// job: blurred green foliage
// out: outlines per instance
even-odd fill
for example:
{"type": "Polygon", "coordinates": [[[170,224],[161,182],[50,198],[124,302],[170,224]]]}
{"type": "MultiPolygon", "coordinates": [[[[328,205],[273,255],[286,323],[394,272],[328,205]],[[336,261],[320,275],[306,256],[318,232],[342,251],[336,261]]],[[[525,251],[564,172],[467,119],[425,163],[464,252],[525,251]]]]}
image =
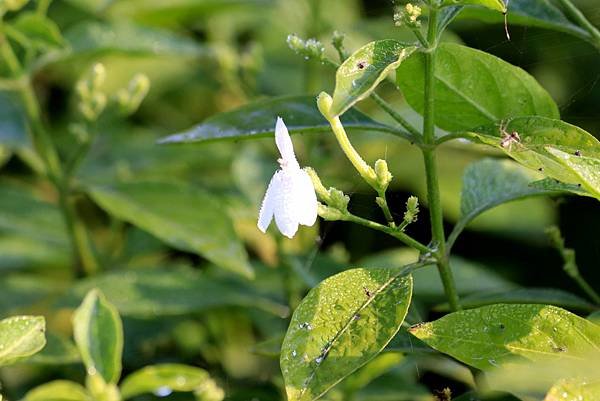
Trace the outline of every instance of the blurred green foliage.
{"type": "MultiPolygon", "coordinates": [[[[293,96],[303,108],[322,90],[332,92],[336,69],[295,55],[285,42],[289,33],[321,39],[328,57],[338,58],[330,43],[334,29],[346,35],[345,45],[350,52],[372,40],[387,38],[413,42],[410,29],[394,27],[392,5],[387,1],[331,0],[32,0],[16,11],[3,2],[2,40],[11,44],[14,58],[3,53],[0,62],[0,239],[0,317],[29,313],[46,317],[47,344],[41,353],[26,361],[0,369],[1,392],[6,399],[46,400],[63,390],[86,398],[82,385],[51,380],[67,380],[83,384],[93,360],[75,349],[71,316],[91,288],[103,291],[113,320],[122,318],[123,375],[110,375],[109,382],[128,376],[122,387],[123,395],[137,399],[203,399],[202,385],[212,386],[206,393],[231,400],[279,400],[285,397],[277,356],[292,310],[318,282],[351,266],[375,263],[384,268],[415,262],[416,255],[379,234],[341,221],[303,229],[293,241],[283,241],[273,233],[263,236],[255,227],[260,200],[277,162],[272,139],[191,145],[157,145],[159,138],[187,130],[204,121],[217,127],[217,136],[226,130],[214,114],[277,96],[293,96]],[[68,200],[76,220],[85,222],[84,227],[66,227],[62,191],[52,182],[51,157],[36,149],[37,126],[31,124],[23,77],[30,77],[32,93],[40,102],[40,120],[57,150],[69,180],[68,200]],[[157,377],[172,379],[167,389],[143,385],[157,377]],[[170,369],[189,375],[190,387],[178,384],[170,369]],[[72,237],[87,245],[88,253],[73,252],[72,237]],[[37,385],[49,382],[39,393],[27,393],[37,385]]],[[[575,249],[581,274],[593,284],[599,281],[598,263],[600,211],[594,198],[534,197],[502,205],[475,217],[454,247],[458,256],[453,262],[460,295],[470,295],[474,305],[527,299],[535,303],[554,303],[582,313],[595,309],[561,270],[562,260],[544,234],[544,228],[558,223],[570,248],[575,249]],[[489,290],[506,298],[481,299],[475,293],[489,290]],[[519,293],[525,286],[536,287],[540,293],[519,293]]],[[[508,16],[511,41],[506,40],[501,14],[471,7],[453,21],[442,40],[484,50],[526,70],[538,80],[558,105],[561,118],[596,135],[600,130],[600,54],[580,29],[561,12],[544,19],[522,12],[517,0],[514,14],[508,16]]],[[[475,386],[466,368],[409,339],[391,348],[326,396],[332,400],[431,400],[449,386],[456,395],[475,386]]],[[[391,212],[401,220],[409,193],[427,199],[421,155],[411,144],[366,128],[393,121],[367,99],[344,116],[357,125],[349,134],[365,160],[386,159],[394,178],[388,193],[391,212]]],[[[335,187],[352,196],[351,212],[376,219],[368,188],[343,159],[324,119],[322,128],[298,137],[295,151],[335,187]]],[[[469,163],[501,154],[492,149],[450,141],[439,149],[441,196],[446,224],[455,223],[469,214],[461,200],[462,176],[469,163]]],[[[414,299],[406,321],[415,324],[445,309],[443,290],[433,267],[414,274],[414,299]]],[[[406,120],[418,126],[422,119],[396,90],[393,80],[385,79],[378,89],[406,120]]],[[[408,231],[424,243],[429,239],[425,206],[408,231]]],[[[596,0],[576,1],[594,25],[600,25],[596,0]]],[[[274,123],[248,117],[233,124],[238,129],[257,129],[274,123]]],[[[452,129],[453,116],[439,126],[452,129]]],[[[75,326],[75,339],[83,335],[75,326]]]]}

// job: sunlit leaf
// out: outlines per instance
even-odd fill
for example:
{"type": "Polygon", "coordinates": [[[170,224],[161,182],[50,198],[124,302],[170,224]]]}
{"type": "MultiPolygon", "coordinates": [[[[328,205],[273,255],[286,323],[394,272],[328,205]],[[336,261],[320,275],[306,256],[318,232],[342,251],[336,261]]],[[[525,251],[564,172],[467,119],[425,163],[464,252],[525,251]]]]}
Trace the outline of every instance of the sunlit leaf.
{"type": "Polygon", "coordinates": [[[445,0],[442,2],[442,6],[470,5],[475,5],[485,7],[492,10],[498,11],[502,13],[506,12],[506,5],[504,0],[445,0]]]}
{"type": "Polygon", "coordinates": [[[65,298],[60,301],[59,306],[70,307],[77,305],[88,291],[94,288],[99,288],[117,308],[121,314],[145,318],[161,316],[175,316],[201,312],[213,308],[232,305],[258,308],[279,316],[284,316],[289,312],[287,307],[246,286],[215,278],[191,269],[171,267],[160,269],[143,269],[106,273],[78,282],[69,292],[65,298]]]}
{"type": "Polygon", "coordinates": [[[91,187],[88,192],[100,206],[112,215],[129,222],[153,234],[175,248],[200,254],[219,266],[251,278],[253,274],[243,245],[236,235],[226,210],[217,197],[191,186],[174,182],[131,182],[112,185],[91,187]]]}
{"type": "MultiPolygon", "coordinates": [[[[489,291],[476,293],[460,298],[461,307],[465,309],[477,308],[482,306],[500,303],[511,304],[545,304],[583,311],[591,312],[597,308],[594,305],[582,298],[573,294],[559,289],[543,288],[521,288],[505,291],[489,291]]],[[[435,310],[448,311],[449,307],[446,303],[436,308],[435,310]]]]}
{"type": "Polygon", "coordinates": [[[567,311],[554,306],[527,304],[497,304],[460,311],[449,314],[433,322],[417,324],[408,331],[432,347],[478,369],[486,370],[511,362],[522,360],[537,361],[557,361],[563,359],[583,360],[600,351],[600,327],[567,311]]]}
{"type": "Polygon", "coordinates": [[[379,354],[397,332],[407,313],[412,293],[412,278],[403,274],[399,269],[375,269],[371,270],[356,268],[338,274],[327,279],[311,290],[295,311],[291,321],[282,347],[280,363],[285,381],[286,390],[289,401],[312,400],[318,398],[341,380],[379,354]]]}
{"type": "MultiPolygon", "coordinates": [[[[320,132],[325,133],[330,131],[330,125],[317,109],[315,97],[310,96],[286,96],[255,102],[241,107],[232,111],[219,114],[209,118],[200,124],[182,133],[172,135],[161,140],[160,143],[185,143],[204,142],[222,140],[232,140],[247,139],[273,136],[276,118],[279,117],[283,118],[290,134],[301,133],[320,132]]],[[[394,128],[378,123],[357,110],[349,110],[341,119],[346,129],[370,130],[394,133],[394,128]]]]}
{"type": "Polygon", "coordinates": [[[600,380],[591,381],[588,379],[562,379],[551,388],[544,399],[544,401],[590,401],[600,399],[600,380]]]}
{"type": "MultiPolygon", "coordinates": [[[[540,116],[558,119],[559,113],[556,104],[545,90],[525,71],[487,53],[460,45],[449,43],[441,43],[436,54],[435,85],[435,122],[438,127],[451,131],[467,130],[481,125],[494,124],[504,119],[520,116],[540,116]]],[[[397,82],[409,105],[422,115],[424,108],[423,102],[425,59],[423,53],[415,53],[397,68],[397,82]]]]}
{"type": "Polygon", "coordinates": [[[384,78],[414,52],[418,48],[390,39],[372,42],[360,48],[341,64],[336,73],[336,81],[331,110],[332,117],[342,114],[356,103],[369,95],[384,78]]]}
{"type": "Polygon", "coordinates": [[[59,47],[63,46],[65,42],[61,35],[59,27],[50,19],[38,13],[32,12],[26,12],[19,14],[13,25],[13,27],[26,37],[36,47],[40,48],[55,47],[59,47]]]}
{"type": "Polygon", "coordinates": [[[151,365],[134,372],[125,378],[120,386],[121,392],[123,399],[128,399],[146,393],[152,393],[163,396],[168,395],[172,392],[179,392],[202,391],[203,387],[212,382],[212,380],[207,372],[203,369],[181,364],[162,364],[160,365],[151,365]]]}
{"type": "Polygon", "coordinates": [[[600,149],[596,149],[594,153],[598,156],[596,157],[591,157],[581,154],[581,151],[573,154],[565,152],[550,146],[547,146],[545,150],[551,154],[562,165],[578,177],[578,181],[584,189],[588,191],[600,200],[600,149]]]}
{"type": "Polygon", "coordinates": [[[41,385],[29,391],[24,397],[24,401],[92,401],[92,398],[84,387],[78,383],[66,380],[56,380],[41,385]]]}
{"type": "Polygon", "coordinates": [[[42,349],[46,343],[45,336],[45,319],[40,316],[15,316],[4,319],[0,321],[0,366],[9,365],[28,357],[34,354],[42,349]]]}
{"type": "Polygon", "coordinates": [[[81,305],[76,311],[73,317],[73,331],[75,340],[89,376],[100,375],[108,383],[115,383],[119,380],[121,373],[121,361],[123,345],[123,331],[121,319],[115,307],[109,303],[101,292],[95,289],[89,292],[81,305]]]}
{"type": "MultiPolygon", "coordinates": [[[[523,165],[532,169],[538,170],[547,176],[568,184],[580,184],[590,192],[593,187],[594,171],[598,171],[593,162],[578,173],[574,166],[579,163],[568,163],[574,167],[565,168],[566,159],[557,157],[549,148],[577,157],[578,153],[586,158],[581,160],[600,159],[600,142],[593,136],[580,128],[559,120],[536,117],[521,117],[508,120],[504,127],[505,133],[501,132],[498,126],[491,125],[474,129],[477,138],[482,142],[502,150],[508,155],[523,165]],[[507,141],[506,135],[515,132],[519,135],[519,139],[507,141]],[[586,175],[585,171],[590,171],[592,175],[586,175]]],[[[583,164],[587,164],[584,160],[583,164]]]]}

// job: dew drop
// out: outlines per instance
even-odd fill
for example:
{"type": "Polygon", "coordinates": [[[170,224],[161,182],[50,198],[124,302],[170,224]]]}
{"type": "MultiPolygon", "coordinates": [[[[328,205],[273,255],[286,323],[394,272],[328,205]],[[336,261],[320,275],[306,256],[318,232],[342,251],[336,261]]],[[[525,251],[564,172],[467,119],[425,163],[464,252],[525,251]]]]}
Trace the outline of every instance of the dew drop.
{"type": "Polygon", "coordinates": [[[170,387],[166,386],[161,386],[154,391],[154,394],[159,397],[165,397],[170,395],[173,391],[170,387]]]}

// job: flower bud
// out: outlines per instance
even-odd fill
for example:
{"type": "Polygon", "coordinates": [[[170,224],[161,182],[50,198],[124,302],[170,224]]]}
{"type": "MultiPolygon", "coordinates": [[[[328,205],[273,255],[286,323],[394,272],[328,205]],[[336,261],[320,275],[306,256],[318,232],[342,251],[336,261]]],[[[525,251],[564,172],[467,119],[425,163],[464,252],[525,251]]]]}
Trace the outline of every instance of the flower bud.
{"type": "Polygon", "coordinates": [[[287,38],[287,43],[290,49],[302,56],[307,60],[313,58],[311,59],[323,60],[324,56],[324,47],[321,42],[314,38],[310,38],[305,41],[298,36],[294,34],[290,34],[287,38]]]}
{"type": "Polygon", "coordinates": [[[318,205],[318,215],[322,217],[324,220],[329,221],[334,221],[343,220],[345,219],[345,215],[339,210],[335,208],[324,205],[320,203],[318,205]]]}
{"type": "Polygon", "coordinates": [[[330,203],[331,199],[329,193],[322,183],[315,170],[310,167],[305,167],[304,169],[311,179],[316,193],[319,198],[326,203],[330,203]]]}
{"type": "Polygon", "coordinates": [[[334,47],[334,48],[339,49],[343,48],[343,43],[345,39],[345,34],[340,32],[336,30],[336,31],[333,32],[332,43],[334,47]]]}
{"type": "Polygon", "coordinates": [[[105,80],[106,76],[106,70],[103,64],[97,62],[92,68],[90,80],[92,91],[100,90],[99,89],[103,84],[105,80]]]}
{"type": "Polygon", "coordinates": [[[392,174],[388,171],[387,161],[380,159],[375,162],[375,171],[378,183],[382,190],[386,190],[390,183],[392,179],[392,174]]]}
{"type": "Polygon", "coordinates": [[[317,105],[319,110],[324,117],[329,120],[330,110],[332,106],[333,102],[332,98],[329,94],[325,92],[321,92],[317,97],[317,105]]]}
{"type": "Polygon", "coordinates": [[[349,196],[345,195],[342,191],[332,187],[330,187],[329,192],[330,200],[329,205],[343,212],[347,212],[347,207],[350,200],[349,196]]]}
{"type": "Polygon", "coordinates": [[[419,212],[419,208],[418,199],[416,196],[410,196],[406,203],[406,210],[403,219],[405,224],[407,225],[416,221],[417,221],[417,217],[419,212]]]}

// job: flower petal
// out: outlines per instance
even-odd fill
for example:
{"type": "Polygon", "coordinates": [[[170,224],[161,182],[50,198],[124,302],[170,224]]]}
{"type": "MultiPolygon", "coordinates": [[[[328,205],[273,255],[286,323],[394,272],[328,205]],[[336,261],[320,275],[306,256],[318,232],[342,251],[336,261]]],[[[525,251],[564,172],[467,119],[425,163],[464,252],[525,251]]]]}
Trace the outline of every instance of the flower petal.
{"type": "Polygon", "coordinates": [[[299,170],[296,174],[297,176],[294,181],[295,203],[295,212],[299,223],[308,226],[312,226],[316,222],[317,216],[317,200],[314,187],[309,175],[303,170],[299,170]]]}
{"type": "Polygon", "coordinates": [[[287,168],[277,172],[277,174],[280,179],[280,184],[277,191],[272,194],[277,197],[274,203],[274,215],[277,226],[282,234],[289,238],[293,237],[297,231],[299,222],[296,210],[296,203],[295,180],[298,169],[291,169],[287,168]]]}
{"type": "Polygon", "coordinates": [[[283,162],[282,165],[287,166],[293,168],[299,168],[299,165],[296,159],[291,138],[283,120],[279,117],[277,117],[276,125],[275,130],[275,136],[276,144],[279,150],[283,162]]]}
{"type": "Polygon", "coordinates": [[[277,197],[275,194],[279,191],[280,185],[280,177],[278,177],[278,171],[273,176],[266,191],[265,195],[263,199],[259,215],[257,226],[259,230],[265,233],[273,218],[275,206],[274,202],[276,201],[277,197]]]}

